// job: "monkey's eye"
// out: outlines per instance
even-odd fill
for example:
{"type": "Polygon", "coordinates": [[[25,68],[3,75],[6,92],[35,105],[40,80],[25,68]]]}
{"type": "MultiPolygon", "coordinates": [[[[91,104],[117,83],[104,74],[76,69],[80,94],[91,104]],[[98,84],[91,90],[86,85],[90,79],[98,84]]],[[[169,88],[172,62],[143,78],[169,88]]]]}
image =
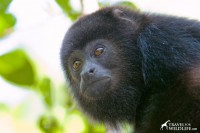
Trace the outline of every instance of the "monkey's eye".
{"type": "Polygon", "coordinates": [[[77,61],[74,61],[73,65],[73,69],[76,70],[78,70],[81,66],[82,62],[79,60],[75,60],[77,61]]]}
{"type": "Polygon", "coordinates": [[[104,52],[104,48],[102,47],[100,47],[96,49],[94,53],[95,56],[99,56],[104,52]]]}

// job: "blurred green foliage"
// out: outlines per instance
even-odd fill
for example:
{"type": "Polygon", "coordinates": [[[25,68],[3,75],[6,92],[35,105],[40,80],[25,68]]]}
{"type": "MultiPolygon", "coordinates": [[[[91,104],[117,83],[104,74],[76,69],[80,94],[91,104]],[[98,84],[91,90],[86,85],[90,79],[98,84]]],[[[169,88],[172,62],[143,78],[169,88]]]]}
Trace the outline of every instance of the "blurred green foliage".
{"type": "MultiPolygon", "coordinates": [[[[69,91],[66,91],[66,87],[61,86],[57,89],[50,77],[43,77],[38,76],[38,68],[35,68],[34,63],[35,63],[23,49],[16,49],[0,56],[0,76],[4,78],[8,82],[21,87],[25,89],[31,89],[41,96],[46,109],[45,113],[39,117],[37,123],[40,129],[44,133],[105,133],[105,127],[102,125],[87,122],[88,121],[83,115],[76,107],[70,95],[69,91]],[[54,111],[59,107],[60,110],[64,110],[62,117],[58,117],[56,112],[54,111]]],[[[16,24],[16,20],[14,16],[7,12],[9,6],[12,0],[0,0],[0,37],[4,37],[13,30],[14,25],[16,24]]],[[[82,13],[81,11],[76,11],[72,6],[69,0],[55,0],[61,8],[67,15],[67,17],[73,21],[77,19],[82,13]]],[[[126,1],[120,2],[114,4],[127,6],[136,9],[138,9],[133,3],[126,1]]],[[[98,2],[100,7],[112,5],[109,2],[98,2]]],[[[4,104],[0,104],[0,108],[8,110],[7,106],[4,104]]],[[[80,0],[81,6],[83,6],[82,1],[80,0]]],[[[129,127],[126,128],[129,129],[129,127]]]]}
{"type": "Polygon", "coordinates": [[[133,2],[127,1],[121,1],[113,3],[111,3],[108,1],[99,2],[101,1],[98,2],[99,7],[104,8],[102,7],[113,6],[122,6],[134,9],[135,10],[139,10],[139,9],[133,2]]]}
{"type": "Polygon", "coordinates": [[[11,52],[5,54],[1,56],[0,57],[0,75],[4,78],[10,82],[14,83],[18,85],[25,85],[30,86],[34,84],[35,82],[35,75],[33,67],[30,60],[27,55],[23,50],[18,49],[11,52]]]}
{"type": "Polygon", "coordinates": [[[50,91],[54,88],[52,88],[51,80],[48,78],[43,78],[39,84],[39,87],[38,88],[40,92],[44,99],[45,104],[50,108],[53,106],[52,92],[50,91]]]}
{"type": "Polygon", "coordinates": [[[14,30],[12,29],[16,22],[16,18],[12,15],[13,14],[7,13],[7,10],[9,6],[12,1],[13,0],[0,0],[0,38],[10,33],[12,33],[10,32],[14,30]]]}
{"type": "Polygon", "coordinates": [[[121,1],[116,3],[112,4],[115,5],[116,5],[128,7],[139,11],[139,9],[133,2],[127,1],[121,1]]]}
{"type": "Polygon", "coordinates": [[[49,116],[42,115],[44,116],[40,117],[39,122],[39,127],[46,133],[60,133],[58,132],[62,133],[60,131],[60,127],[59,126],[61,125],[58,125],[58,122],[56,118],[49,116]]]}
{"type": "Polygon", "coordinates": [[[79,12],[73,9],[71,3],[70,5],[70,0],[56,0],[57,3],[61,8],[64,12],[65,13],[66,13],[69,18],[74,21],[75,20],[81,15],[81,12],[79,12]]]}
{"type": "Polygon", "coordinates": [[[8,7],[12,1],[13,0],[0,0],[0,4],[1,2],[0,7],[0,13],[5,12],[6,12],[6,11],[8,7]]]}

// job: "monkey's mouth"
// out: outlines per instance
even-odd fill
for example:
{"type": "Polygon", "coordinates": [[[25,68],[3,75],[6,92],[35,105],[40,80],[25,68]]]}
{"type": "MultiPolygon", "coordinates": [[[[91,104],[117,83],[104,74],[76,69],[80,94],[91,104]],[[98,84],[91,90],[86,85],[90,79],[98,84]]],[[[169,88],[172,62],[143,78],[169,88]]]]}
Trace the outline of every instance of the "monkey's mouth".
{"type": "Polygon", "coordinates": [[[110,77],[105,77],[98,79],[91,82],[89,85],[96,84],[94,83],[100,82],[109,81],[110,79],[110,77]]]}
{"type": "Polygon", "coordinates": [[[86,81],[81,82],[80,89],[82,90],[80,90],[83,96],[89,97],[91,98],[100,97],[108,90],[109,90],[111,82],[111,78],[109,77],[103,77],[101,78],[96,79],[94,80],[88,81],[84,82],[86,81]]]}

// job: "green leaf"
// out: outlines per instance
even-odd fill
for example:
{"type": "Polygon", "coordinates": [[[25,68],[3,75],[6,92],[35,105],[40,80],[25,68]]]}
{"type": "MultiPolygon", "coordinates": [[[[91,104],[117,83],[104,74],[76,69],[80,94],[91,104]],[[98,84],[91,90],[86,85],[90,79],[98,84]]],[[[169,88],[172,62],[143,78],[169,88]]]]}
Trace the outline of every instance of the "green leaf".
{"type": "Polygon", "coordinates": [[[110,6],[110,3],[105,1],[103,2],[98,1],[98,6],[101,8],[110,6]]]}
{"type": "Polygon", "coordinates": [[[12,1],[13,0],[0,0],[0,37],[2,37],[12,32],[13,31],[12,27],[14,26],[16,22],[16,18],[11,14],[7,13],[6,12],[9,6],[12,1]]]}
{"type": "Polygon", "coordinates": [[[12,14],[0,13],[0,37],[4,37],[2,36],[6,35],[12,31],[12,27],[15,25],[16,21],[16,19],[12,14]]]}
{"type": "Polygon", "coordinates": [[[75,11],[72,7],[70,3],[70,0],[56,0],[57,3],[68,16],[72,21],[77,19],[77,17],[78,17],[82,14],[79,12],[75,11]]]}
{"type": "Polygon", "coordinates": [[[35,80],[35,74],[33,68],[33,67],[30,60],[27,56],[23,50],[18,49],[6,54],[0,56],[0,75],[8,81],[18,85],[25,85],[30,86],[34,84],[35,80]]]}
{"type": "Polygon", "coordinates": [[[139,9],[133,2],[127,1],[120,1],[122,2],[118,2],[113,5],[119,6],[123,6],[131,8],[136,10],[140,10],[139,9]]]}
{"type": "Polygon", "coordinates": [[[59,124],[57,119],[55,117],[51,116],[46,116],[44,115],[39,119],[38,124],[41,130],[45,133],[59,133],[61,130],[61,128],[59,124]]]}
{"type": "Polygon", "coordinates": [[[51,80],[48,78],[44,78],[39,85],[39,89],[41,90],[39,90],[44,98],[44,100],[47,106],[48,105],[50,107],[52,107],[53,102],[52,102],[51,87],[51,80]]]}
{"type": "Polygon", "coordinates": [[[5,12],[9,6],[12,1],[13,0],[0,0],[0,13],[5,12]]]}
{"type": "Polygon", "coordinates": [[[98,124],[94,126],[94,123],[93,125],[89,125],[89,131],[95,133],[105,133],[106,131],[105,127],[102,125],[98,124]]]}

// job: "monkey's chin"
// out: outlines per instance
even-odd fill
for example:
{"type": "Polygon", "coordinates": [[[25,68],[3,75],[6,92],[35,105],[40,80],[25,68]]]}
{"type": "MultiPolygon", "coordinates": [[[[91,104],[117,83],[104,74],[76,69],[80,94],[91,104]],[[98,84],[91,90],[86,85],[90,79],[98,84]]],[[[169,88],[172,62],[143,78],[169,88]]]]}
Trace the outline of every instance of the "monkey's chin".
{"type": "Polygon", "coordinates": [[[87,84],[83,83],[80,87],[81,91],[81,95],[82,95],[86,98],[92,99],[96,99],[100,98],[104,96],[107,90],[108,91],[110,88],[111,82],[111,78],[104,78],[100,80],[98,80],[89,84],[87,84]]]}

